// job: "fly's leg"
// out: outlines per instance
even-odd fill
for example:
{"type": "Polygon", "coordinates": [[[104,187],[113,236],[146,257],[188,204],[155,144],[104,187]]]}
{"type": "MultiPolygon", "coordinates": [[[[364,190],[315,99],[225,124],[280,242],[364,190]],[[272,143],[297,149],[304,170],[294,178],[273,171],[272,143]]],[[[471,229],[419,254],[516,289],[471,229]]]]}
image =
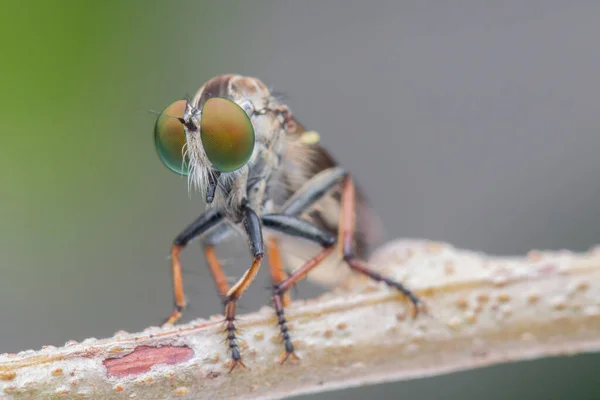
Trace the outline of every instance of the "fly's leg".
{"type": "Polygon", "coordinates": [[[228,342],[229,348],[232,354],[232,360],[230,366],[230,372],[237,365],[245,367],[240,357],[236,334],[237,333],[234,322],[235,320],[235,302],[228,302],[228,294],[230,290],[227,278],[221,267],[220,263],[214,251],[214,245],[207,243],[205,245],[205,254],[211,274],[212,274],[220,296],[225,304],[225,311],[226,315],[225,324],[226,341],[228,342]]]}
{"type": "Polygon", "coordinates": [[[253,261],[250,267],[238,281],[237,283],[228,290],[225,296],[225,309],[227,337],[232,357],[230,364],[230,372],[237,366],[246,367],[242,361],[236,336],[235,319],[236,302],[247,289],[255,278],[259,270],[262,263],[264,249],[261,224],[257,215],[250,207],[244,206],[244,226],[250,242],[250,248],[253,255],[253,261]]]}
{"type": "Polygon", "coordinates": [[[229,289],[229,284],[227,278],[215,253],[214,246],[211,244],[204,244],[204,253],[211,273],[219,294],[223,301],[226,297],[227,293],[229,289]]]}
{"type": "Polygon", "coordinates": [[[175,307],[163,325],[170,326],[177,322],[181,317],[186,304],[184,290],[180,257],[181,250],[186,247],[191,240],[204,233],[213,227],[222,220],[223,216],[219,209],[215,209],[206,212],[190,225],[176,237],[172,246],[171,255],[172,276],[173,280],[175,307]]]}
{"type": "Polygon", "coordinates": [[[309,240],[319,243],[324,249],[286,279],[279,282],[274,281],[272,301],[278,320],[278,325],[280,329],[280,333],[284,343],[285,349],[280,358],[280,362],[283,363],[290,357],[298,359],[294,352],[294,348],[288,330],[284,313],[284,302],[283,297],[289,289],[302,279],[332,253],[336,240],[335,236],[313,225],[307,221],[289,215],[279,214],[263,215],[263,222],[264,226],[292,236],[302,237],[309,240]]]}
{"type": "MultiPolygon", "coordinates": [[[[271,278],[273,285],[277,285],[284,281],[287,277],[286,273],[284,269],[279,246],[276,238],[272,238],[267,241],[267,253],[269,262],[271,278]]],[[[286,307],[291,302],[290,297],[288,292],[285,292],[281,300],[283,307],[286,307]]]]}
{"type": "Polygon", "coordinates": [[[285,350],[280,357],[280,363],[284,363],[290,357],[296,359],[300,358],[294,353],[294,347],[289,334],[284,313],[284,307],[282,297],[287,291],[306,276],[310,271],[316,267],[331,254],[334,249],[333,245],[324,249],[314,257],[297,270],[284,281],[274,286],[272,299],[274,308],[278,319],[278,325],[280,328],[281,336],[284,342],[285,350]]]}
{"type": "Polygon", "coordinates": [[[216,286],[219,295],[222,301],[224,301],[229,290],[229,281],[222,269],[221,264],[215,252],[215,246],[226,240],[233,232],[233,231],[230,225],[223,223],[211,231],[203,240],[204,254],[210,271],[216,286]]]}
{"type": "Polygon", "coordinates": [[[313,177],[284,204],[282,214],[298,216],[320,199],[332,188],[337,184],[341,182],[343,178],[347,175],[346,171],[340,167],[332,167],[321,172],[313,177]]]}
{"type": "Polygon", "coordinates": [[[339,227],[338,239],[340,255],[349,266],[353,270],[377,281],[382,281],[391,287],[395,288],[408,298],[412,304],[412,316],[416,317],[420,308],[424,308],[422,301],[409,289],[401,283],[384,276],[372,269],[363,261],[354,255],[355,214],[355,187],[349,174],[344,179],[342,190],[341,204],[342,208],[339,227]]]}

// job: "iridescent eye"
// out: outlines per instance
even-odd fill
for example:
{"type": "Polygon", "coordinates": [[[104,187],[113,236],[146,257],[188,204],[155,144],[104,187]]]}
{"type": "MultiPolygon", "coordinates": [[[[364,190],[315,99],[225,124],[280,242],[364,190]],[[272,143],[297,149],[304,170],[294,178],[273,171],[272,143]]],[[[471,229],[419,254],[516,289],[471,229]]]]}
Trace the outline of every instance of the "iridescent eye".
{"type": "Polygon", "coordinates": [[[237,170],[246,164],[252,155],[255,143],[254,129],[249,117],[244,110],[233,101],[225,98],[215,97],[207,100],[202,109],[201,130],[201,139],[206,155],[215,168],[222,172],[229,172],[237,170]]]}
{"type": "Polygon", "coordinates": [[[189,175],[189,161],[187,156],[184,163],[182,150],[186,142],[186,137],[183,124],[176,118],[182,118],[186,107],[186,100],[180,100],[173,103],[166,108],[157,119],[154,132],[155,146],[159,156],[164,164],[170,169],[175,172],[182,175],[189,175]]]}

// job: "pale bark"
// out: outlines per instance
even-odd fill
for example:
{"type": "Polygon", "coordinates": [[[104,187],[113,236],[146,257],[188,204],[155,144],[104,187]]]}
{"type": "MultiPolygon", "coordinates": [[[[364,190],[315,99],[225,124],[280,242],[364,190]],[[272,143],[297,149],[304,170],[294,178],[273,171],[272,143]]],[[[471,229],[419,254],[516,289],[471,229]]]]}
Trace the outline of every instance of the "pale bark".
{"type": "Polygon", "coordinates": [[[498,258],[455,249],[444,244],[421,241],[399,241],[380,249],[372,261],[389,275],[404,282],[421,296],[428,306],[428,314],[411,320],[406,300],[386,287],[355,278],[344,288],[311,301],[296,301],[287,310],[287,319],[301,360],[279,365],[278,360],[282,348],[274,315],[270,307],[240,317],[239,326],[244,343],[242,354],[248,369],[227,370],[228,359],[220,320],[200,321],[166,330],[152,328],[142,333],[130,334],[121,333],[104,340],[89,339],[81,343],[68,343],[62,348],[48,347],[41,350],[0,356],[0,398],[35,399],[57,398],[150,399],[182,398],[191,399],[269,399],[388,381],[396,381],[480,367],[497,363],[600,350],[600,250],[584,253],[532,251],[524,258],[498,258]]]}

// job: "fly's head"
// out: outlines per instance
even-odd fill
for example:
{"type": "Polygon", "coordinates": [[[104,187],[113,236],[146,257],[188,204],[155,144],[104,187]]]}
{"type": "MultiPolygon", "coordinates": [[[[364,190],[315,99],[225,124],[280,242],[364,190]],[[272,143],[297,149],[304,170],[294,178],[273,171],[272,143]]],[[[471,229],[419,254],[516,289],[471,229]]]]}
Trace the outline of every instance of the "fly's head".
{"type": "Polygon", "coordinates": [[[280,140],[289,118],[287,108],[279,104],[271,95],[267,87],[258,79],[234,75],[222,75],[214,78],[204,84],[190,101],[182,100],[176,101],[164,110],[157,120],[155,128],[155,144],[159,155],[164,164],[176,173],[188,176],[189,189],[194,188],[204,193],[207,204],[212,203],[214,199],[236,203],[243,200],[249,175],[257,175],[256,170],[272,167],[272,163],[267,160],[273,157],[267,152],[277,152],[280,140]]]}

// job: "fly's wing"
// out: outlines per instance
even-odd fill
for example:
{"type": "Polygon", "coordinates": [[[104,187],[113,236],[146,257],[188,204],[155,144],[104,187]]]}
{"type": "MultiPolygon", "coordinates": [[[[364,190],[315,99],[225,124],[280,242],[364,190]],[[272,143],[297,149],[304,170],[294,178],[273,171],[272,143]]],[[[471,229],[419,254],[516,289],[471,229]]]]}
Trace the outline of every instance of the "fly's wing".
{"type": "MultiPolygon", "coordinates": [[[[298,123],[296,131],[292,134],[288,134],[285,153],[282,161],[283,166],[275,180],[275,186],[274,197],[276,204],[280,206],[303,186],[309,184],[310,179],[322,171],[337,166],[336,162],[330,154],[315,141],[304,140],[305,129],[298,123]]],[[[380,240],[382,235],[381,222],[369,205],[355,181],[356,189],[356,210],[355,253],[362,258],[367,258],[370,249],[380,240]]],[[[336,185],[318,201],[305,212],[302,217],[319,227],[337,236],[341,209],[341,185],[336,185]]],[[[292,271],[296,270],[322,250],[319,245],[304,239],[277,234],[285,267],[292,271]]],[[[308,278],[318,283],[330,286],[341,283],[350,272],[349,268],[340,261],[339,252],[335,251],[309,274],[308,278]]]]}

